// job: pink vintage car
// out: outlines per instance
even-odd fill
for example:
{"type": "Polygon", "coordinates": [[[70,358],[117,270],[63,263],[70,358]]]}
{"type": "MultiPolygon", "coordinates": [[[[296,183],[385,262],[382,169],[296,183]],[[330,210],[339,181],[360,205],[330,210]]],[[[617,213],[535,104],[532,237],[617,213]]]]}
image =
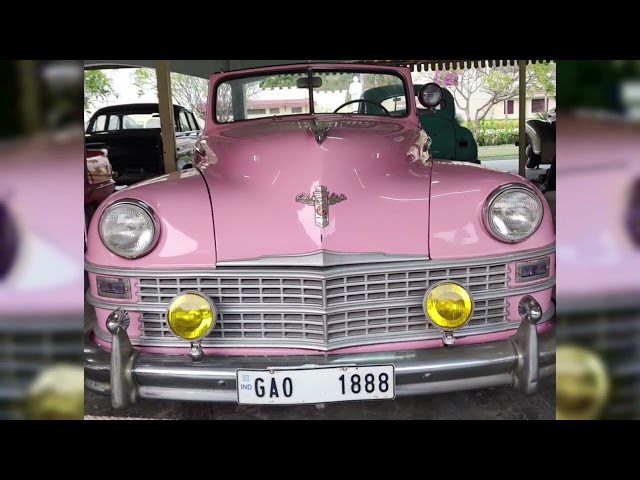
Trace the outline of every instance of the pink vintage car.
{"type": "MultiPolygon", "coordinates": [[[[508,385],[527,393],[534,392],[540,379],[555,373],[555,309],[551,294],[555,283],[555,231],[549,206],[538,190],[524,178],[471,164],[430,158],[430,139],[420,127],[409,69],[362,65],[307,64],[216,74],[211,77],[205,129],[198,145],[195,166],[120,191],[99,207],[90,225],[85,267],[90,274],[89,302],[96,308],[97,324],[85,337],[85,382],[88,389],[111,396],[113,407],[125,407],[139,399],[166,399],[247,404],[315,404],[359,400],[390,400],[397,397],[508,385]],[[382,85],[401,85],[405,93],[406,108],[392,112],[360,97],[367,89],[382,85]]],[[[418,95],[424,108],[436,108],[443,94],[430,83],[418,95]]]]}

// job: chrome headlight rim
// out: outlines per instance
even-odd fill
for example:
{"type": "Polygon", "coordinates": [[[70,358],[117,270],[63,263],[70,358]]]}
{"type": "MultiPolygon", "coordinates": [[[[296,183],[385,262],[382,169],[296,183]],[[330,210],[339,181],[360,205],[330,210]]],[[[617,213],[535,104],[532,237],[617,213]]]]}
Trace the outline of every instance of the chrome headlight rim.
{"type": "Polygon", "coordinates": [[[199,342],[205,339],[215,328],[218,322],[218,310],[212,299],[207,295],[201,292],[194,290],[184,290],[172,298],[167,305],[165,312],[166,318],[166,323],[171,333],[177,338],[184,341],[193,342],[199,342]],[[169,312],[173,302],[188,294],[197,295],[208,303],[212,311],[212,321],[211,325],[206,332],[196,339],[186,339],[175,333],[169,321],[169,312]]]}
{"type": "Polygon", "coordinates": [[[459,282],[448,280],[444,280],[436,283],[428,289],[422,301],[423,311],[429,323],[436,328],[444,332],[452,331],[457,331],[469,325],[469,323],[472,319],[475,312],[475,300],[469,288],[459,282]],[[463,324],[458,327],[452,328],[447,328],[437,324],[431,318],[427,309],[427,302],[434,290],[439,287],[448,284],[455,285],[463,289],[470,299],[470,311],[468,319],[463,324]]]}
{"type": "Polygon", "coordinates": [[[157,245],[160,235],[160,222],[158,217],[154,210],[146,203],[140,200],[129,198],[116,201],[105,208],[101,214],[98,224],[98,233],[103,245],[112,253],[122,258],[131,260],[141,258],[149,254],[157,245]],[[127,255],[117,251],[109,246],[104,237],[103,232],[103,220],[108,213],[123,205],[127,205],[139,208],[150,218],[154,230],[152,239],[148,246],[142,251],[134,255],[127,255]]]}
{"type": "Polygon", "coordinates": [[[541,225],[545,215],[543,203],[536,191],[528,186],[521,183],[509,183],[499,187],[492,192],[487,199],[483,208],[483,212],[482,216],[485,229],[493,238],[503,243],[512,244],[522,243],[530,238],[537,232],[541,225]],[[521,238],[516,239],[505,237],[493,229],[490,220],[490,213],[495,203],[501,196],[515,191],[519,191],[533,198],[537,204],[540,210],[540,214],[535,226],[531,230],[529,234],[521,238]]]}

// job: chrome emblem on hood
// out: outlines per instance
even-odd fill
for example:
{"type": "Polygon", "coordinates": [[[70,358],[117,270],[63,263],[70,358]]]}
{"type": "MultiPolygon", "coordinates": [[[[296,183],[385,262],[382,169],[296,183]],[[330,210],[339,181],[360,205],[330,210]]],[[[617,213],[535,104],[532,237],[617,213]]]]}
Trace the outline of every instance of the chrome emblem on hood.
{"type": "Polygon", "coordinates": [[[311,124],[308,128],[314,135],[318,145],[322,145],[325,139],[327,133],[331,126],[330,124],[326,123],[319,123],[315,117],[311,124]]]}
{"type": "Polygon", "coordinates": [[[323,228],[329,224],[329,206],[347,200],[346,195],[342,194],[329,193],[327,187],[321,185],[316,187],[312,194],[301,193],[297,195],[296,202],[314,207],[316,219],[316,226],[323,228]]]}

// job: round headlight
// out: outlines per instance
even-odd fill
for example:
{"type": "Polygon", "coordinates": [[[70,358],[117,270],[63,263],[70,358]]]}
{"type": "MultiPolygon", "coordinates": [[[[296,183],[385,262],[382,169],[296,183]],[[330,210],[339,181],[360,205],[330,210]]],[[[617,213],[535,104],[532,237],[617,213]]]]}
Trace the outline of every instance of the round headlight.
{"type": "Polygon", "coordinates": [[[430,83],[425,85],[420,89],[418,97],[423,106],[429,108],[433,108],[439,105],[443,99],[443,95],[442,88],[438,85],[434,83],[430,83]]]}
{"type": "Polygon", "coordinates": [[[515,243],[524,241],[536,232],[542,222],[543,214],[543,208],[542,203],[536,193],[524,186],[510,186],[502,187],[493,193],[487,201],[484,219],[487,229],[494,238],[507,243],[515,243]]]}
{"type": "Polygon", "coordinates": [[[473,302],[470,293],[462,286],[458,284],[449,282],[445,282],[433,286],[427,293],[425,297],[424,304],[425,312],[428,318],[437,326],[446,330],[454,330],[463,327],[471,318],[473,311],[473,302]]]}
{"type": "Polygon", "coordinates": [[[106,209],[101,216],[99,226],[99,234],[104,245],[113,253],[119,256],[130,259],[139,258],[149,253],[155,246],[159,237],[159,224],[156,216],[149,206],[141,202],[133,200],[118,201],[106,209]]]}
{"type": "Polygon", "coordinates": [[[207,336],[215,326],[216,316],[216,310],[212,301],[207,297],[197,292],[184,292],[173,299],[170,303],[167,312],[167,320],[170,330],[177,336],[186,340],[193,341],[200,339],[207,336]]]}

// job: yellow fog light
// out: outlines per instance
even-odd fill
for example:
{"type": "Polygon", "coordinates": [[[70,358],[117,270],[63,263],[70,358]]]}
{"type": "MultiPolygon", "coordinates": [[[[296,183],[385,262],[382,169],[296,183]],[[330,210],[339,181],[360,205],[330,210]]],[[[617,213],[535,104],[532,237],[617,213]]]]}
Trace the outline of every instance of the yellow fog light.
{"type": "Polygon", "coordinates": [[[82,420],[84,416],[84,370],[82,366],[72,365],[58,365],[49,368],[40,373],[30,387],[24,403],[26,418],[32,420],[82,420]]]}
{"type": "Polygon", "coordinates": [[[467,289],[460,285],[455,283],[445,282],[433,286],[427,293],[425,297],[424,304],[425,312],[428,318],[437,326],[446,330],[454,330],[462,327],[468,322],[472,315],[473,311],[473,302],[470,294],[467,289]]]}
{"type": "Polygon", "coordinates": [[[596,353],[583,347],[574,345],[558,345],[556,353],[556,420],[597,420],[607,403],[610,392],[610,379],[604,362],[596,353]]]}
{"type": "Polygon", "coordinates": [[[215,325],[216,311],[214,304],[209,298],[197,292],[184,292],[173,299],[170,303],[167,312],[167,318],[168,324],[172,332],[177,336],[186,340],[194,341],[202,338],[209,334],[215,325]]]}

